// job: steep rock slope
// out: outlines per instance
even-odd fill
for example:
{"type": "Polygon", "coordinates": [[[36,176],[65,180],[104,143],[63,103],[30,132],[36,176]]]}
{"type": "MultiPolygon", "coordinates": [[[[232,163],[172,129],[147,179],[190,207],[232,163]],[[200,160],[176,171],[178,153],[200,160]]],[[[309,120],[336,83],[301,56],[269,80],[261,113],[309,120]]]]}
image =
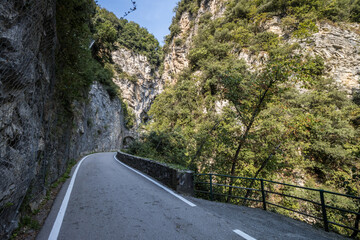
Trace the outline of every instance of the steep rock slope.
{"type": "Polygon", "coordinates": [[[210,1],[206,0],[200,2],[197,12],[192,13],[188,11],[178,12],[173,20],[173,24],[179,27],[178,31],[173,35],[171,35],[171,38],[164,48],[165,48],[164,65],[164,72],[162,77],[166,83],[172,84],[176,82],[176,75],[189,66],[188,54],[192,44],[193,38],[197,33],[199,25],[199,22],[202,16],[207,13],[212,13],[212,19],[221,17],[224,13],[226,8],[226,1],[222,0],[216,0],[210,1]],[[176,17],[180,18],[177,21],[176,17]]]}
{"type": "Polygon", "coordinates": [[[122,98],[134,112],[137,126],[141,123],[146,122],[149,118],[147,113],[154,99],[163,89],[163,82],[159,75],[158,70],[152,70],[152,67],[146,56],[139,54],[125,48],[121,48],[111,53],[113,62],[114,60],[115,69],[121,69],[121,73],[126,73],[126,76],[123,74],[115,74],[113,81],[121,90],[121,96],[122,98]]]}
{"type": "Polygon", "coordinates": [[[265,177],[277,179],[282,178],[282,171],[288,172],[289,181],[316,186],[329,186],[335,183],[338,189],[352,194],[358,188],[357,179],[359,168],[358,128],[359,110],[359,25],[357,1],[349,1],[349,5],[333,6],[337,11],[324,8],[329,0],[298,2],[286,1],[280,5],[273,1],[244,1],[240,0],[214,1],[191,1],[183,0],[178,5],[165,48],[165,71],[163,76],[168,85],[156,99],[150,111],[155,119],[149,128],[160,133],[155,136],[149,135],[145,142],[149,144],[142,149],[133,151],[146,155],[147,150],[149,154],[167,156],[173,152],[179,153],[174,160],[186,164],[197,162],[199,171],[215,171],[252,177],[261,173],[265,177]],[[282,149],[270,164],[260,162],[274,152],[278,145],[282,149]],[[168,147],[171,151],[152,149],[163,141],[174,142],[168,147]],[[353,15],[339,14],[344,9],[353,15]],[[344,188],[342,177],[349,180],[344,188]],[[170,127],[175,130],[168,134],[170,127]]]}
{"type": "Polygon", "coordinates": [[[56,46],[55,1],[51,0],[42,0],[29,2],[9,1],[3,1],[0,7],[0,123],[0,239],[7,238],[11,232],[17,225],[19,218],[19,211],[21,204],[30,205],[33,211],[38,207],[41,199],[46,195],[46,191],[54,181],[65,172],[68,162],[92,151],[106,151],[119,149],[122,145],[124,132],[124,123],[120,99],[111,100],[107,92],[100,84],[94,83],[91,87],[86,101],[75,101],[72,106],[73,112],[72,116],[66,113],[55,94],[56,79],[55,74],[55,50],[56,46]]]}
{"type": "MultiPolygon", "coordinates": [[[[358,91],[360,88],[360,37],[359,33],[360,27],[359,23],[339,23],[335,24],[328,21],[319,21],[317,24],[318,32],[314,33],[303,41],[295,38],[289,38],[288,33],[284,29],[284,21],[278,17],[274,17],[264,22],[261,26],[261,31],[265,31],[274,33],[285,39],[286,42],[293,43],[297,43],[300,45],[301,53],[305,55],[309,54],[313,56],[317,55],[322,57],[326,66],[325,75],[335,80],[341,88],[345,89],[351,93],[358,91]]],[[[245,60],[249,66],[253,66],[255,68],[262,65],[266,59],[266,53],[262,53],[255,55],[246,49],[244,49],[239,53],[239,57],[245,60]]]]}
{"type": "Polygon", "coordinates": [[[93,23],[98,30],[94,37],[98,38],[95,42],[94,47],[98,59],[106,68],[110,70],[113,76],[112,80],[121,91],[116,90],[117,96],[121,98],[124,103],[124,110],[126,126],[136,135],[135,131],[142,122],[146,122],[148,118],[147,113],[153,100],[158,93],[162,91],[163,82],[159,75],[159,70],[162,60],[162,49],[155,37],[144,28],[133,22],[118,18],[115,14],[103,8],[97,7],[95,15],[93,19],[93,23]]]}
{"type": "Polygon", "coordinates": [[[55,1],[49,0],[36,2],[31,8],[24,3],[12,1],[3,1],[0,7],[1,16],[0,21],[0,71],[1,75],[0,92],[0,155],[0,238],[5,236],[8,230],[13,228],[16,215],[22,201],[33,179],[42,163],[38,161],[39,153],[45,149],[45,145],[42,133],[45,121],[45,110],[51,97],[45,93],[49,91],[54,80],[55,32],[55,1]]]}
{"type": "Polygon", "coordinates": [[[91,152],[115,151],[121,148],[123,139],[126,133],[124,129],[124,122],[121,103],[120,99],[115,99],[111,100],[108,94],[105,90],[102,85],[98,83],[94,83],[91,87],[88,98],[89,103],[76,103],[74,121],[75,125],[72,130],[72,133],[70,149],[70,157],[73,158],[91,152]]]}
{"type": "MultiPolygon", "coordinates": [[[[150,111],[153,119],[148,128],[151,132],[143,138],[142,144],[130,149],[132,153],[160,159],[166,162],[184,165],[206,173],[212,172],[249,177],[259,177],[317,188],[322,188],[354,195],[359,193],[360,154],[359,143],[360,136],[359,125],[360,112],[359,91],[359,1],[347,0],[341,2],[328,0],[308,1],[237,0],[211,1],[195,1],[183,0],[178,4],[165,49],[165,69],[164,78],[167,84],[164,91],[155,100],[150,111]]],[[[334,215],[331,219],[354,226],[353,219],[334,215]]],[[[303,211],[303,205],[291,201],[287,206],[303,211]]],[[[342,203],[344,207],[357,211],[355,203],[342,203]]],[[[229,189],[223,188],[222,194],[232,193],[229,189]]],[[[269,196],[272,200],[282,202],[280,198],[269,196]]],[[[301,195],[294,190],[286,194],[301,195]]],[[[253,184],[241,182],[251,189],[253,184]]],[[[316,198],[307,193],[310,200],[316,198]]],[[[222,179],[225,185],[230,182],[222,179]]]]}
{"type": "MultiPolygon", "coordinates": [[[[318,31],[314,33],[305,40],[300,40],[293,37],[289,37],[289,31],[284,27],[285,23],[282,18],[275,16],[268,19],[260,23],[259,32],[269,31],[278,35],[288,42],[292,43],[296,42],[300,44],[302,54],[320,55],[325,60],[326,70],[325,74],[335,80],[341,86],[351,93],[359,90],[360,71],[359,67],[360,61],[359,53],[360,49],[360,25],[357,23],[334,23],[330,21],[320,21],[316,23],[318,31]]],[[[172,35],[168,43],[164,61],[164,70],[163,79],[167,82],[172,83],[176,82],[176,75],[180,73],[184,68],[189,67],[189,62],[188,55],[193,43],[194,36],[196,36],[198,31],[200,20],[205,14],[209,14],[211,19],[223,18],[228,2],[230,1],[220,0],[201,1],[196,13],[190,13],[187,9],[179,14],[179,20],[175,20],[175,24],[179,26],[179,30],[172,35]]],[[[238,51],[238,57],[245,60],[250,67],[255,68],[261,66],[266,60],[266,52],[262,52],[255,54],[248,50],[248,48],[244,48],[239,51],[234,48],[234,52],[238,51]]]]}

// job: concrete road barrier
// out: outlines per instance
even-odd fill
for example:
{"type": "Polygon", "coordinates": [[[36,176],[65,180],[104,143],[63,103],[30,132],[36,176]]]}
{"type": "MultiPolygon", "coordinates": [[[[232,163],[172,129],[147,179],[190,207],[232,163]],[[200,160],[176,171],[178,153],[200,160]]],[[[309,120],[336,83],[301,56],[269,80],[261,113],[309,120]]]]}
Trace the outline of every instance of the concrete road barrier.
{"type": "Polygon", "coordinates": [[[193,183],[193,171],[188,171],[180,170],[170,167],[165,164],[154,161],[150,159],[143,158],[135,156],[121,152],[118,152],[116,156],[118,160],[152,177],[176,191],[184,194],[193,196],[194,192],[193,183]]]}

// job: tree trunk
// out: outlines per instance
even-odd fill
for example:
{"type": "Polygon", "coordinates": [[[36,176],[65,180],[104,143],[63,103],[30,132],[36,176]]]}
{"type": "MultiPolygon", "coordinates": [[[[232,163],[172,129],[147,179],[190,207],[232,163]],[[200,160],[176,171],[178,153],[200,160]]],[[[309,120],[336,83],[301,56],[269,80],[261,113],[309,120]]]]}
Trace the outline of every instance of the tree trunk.
{"type": "Polygon", "coordinates": [[[218,120],[209,132],[205,139],[202,141],[199,147],[194,156],[191,160],[189,164],[189,165],[191,169],[191,170],[196,171],[197,169],[195,167],[195,163],[196,159],[200,156],[202,149],[209,137],[212,133],[217,127],[220,124],[221,120],[218,120]]]}
{"type": "MultiPolygon", "coordinates": [[[[275,155],[277,150],[279,149],[280,145],[280,143],[269,156],[265,159],[260,167],[255,174],[253,178],[257,178],[259,174],[265,167],[273,155],[275,155]]],[[[248,189],[244,198],[248,198],[251,196],[252,192],[252,190],[248,189]]],[[[255,182],[255,180],[251,180],[251,182],[248,188],[253,188],[253,186],[255,182]]],[[[246,199],[243,200],[243,205],[245,205],[247,201],[246,199]]]]}
{"type": "MultiPolygon", "coordinates": [[[[250,130],[254,122],[256,117],[260,111],[261,106],[263,103],[265,99],[267,93],[272,85],[271,81],[267,88],[264,92],[259,99],[259,101],[256,106],[252,114],[252,116],[249,123],[246,127],[245,133],[244,134],[241,138],[235,155],[232,161],[232,165],[230,175],[233,176],[235,175],[236,163],[237,165],[239,154],[244,144],[245,143],[250,130]]],[[[233,178],[230,178],[229,188],[228,192],[227,201],[225,202],[229,203],[231,198],[232,191],[232,187],[234,182],[233,178]]]]}

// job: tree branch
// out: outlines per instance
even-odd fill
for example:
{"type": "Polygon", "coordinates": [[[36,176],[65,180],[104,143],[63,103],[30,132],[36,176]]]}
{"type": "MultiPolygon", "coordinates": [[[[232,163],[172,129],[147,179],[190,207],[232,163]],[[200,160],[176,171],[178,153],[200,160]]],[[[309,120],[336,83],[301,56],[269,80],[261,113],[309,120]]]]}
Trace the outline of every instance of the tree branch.
{"type": "Polygon", "coordinates": [[[136,10],[137,6],[136,5],[136,1],[130,0],[133,6],[133,7],[128,10],[130,11],[125,12],[123,17],[122,18],[126,17],[128,15],[136,10]]]}

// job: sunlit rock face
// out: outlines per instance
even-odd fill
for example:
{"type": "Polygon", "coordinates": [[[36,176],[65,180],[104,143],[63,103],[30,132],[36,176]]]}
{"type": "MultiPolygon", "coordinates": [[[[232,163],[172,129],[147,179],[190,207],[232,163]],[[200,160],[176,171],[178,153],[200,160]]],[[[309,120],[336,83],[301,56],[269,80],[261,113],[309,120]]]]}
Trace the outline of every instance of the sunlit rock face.
{"type": "Polygon", "coordinates": [[[118,85],[121,90],[121,98],[128,103],[128,105],[134,112],[136,120],[136,126],[147,121],[148,117],[147,113],[150,108],[152,103],[155,98],[163,89],[163,82],[159,75],[158,70],[153,68],[148,61],[147,57],[133,52],[124,48],[120,48],[120,49],[112,53],[112,57],[116,70],[127,74],[116,74],[113,80],[116,85],[118,85]]]}
{"type": "MultiPolygon", "coordinates": [[[[326,66],[325,75],[335,80],[339,87],[351,93],[355,91],[359,90],[360,72],[360,25],[356,23],[337,23],[337,24],[326,21],[318,22],[317,27],[319,31],[313,34],[309,37],[301,40],[292,38],[287,38],[286,33],[281,29],[282,19],[278,17],[275,17],[263,24],[263,31],[268,31],[273,32],[284,38],[286,42],[299,44],[301,54],[309,54],[313,56],[317,55],[322,57],[326,66]]],[[[248,56],[243,58],[250,64],[248,65],[259,64],[256,60],[260,56],[252,56],[253,58],[248,56]]]]}
{"type": "Polygon", "coordinates": [[[310,37],[308,41],[300,43],[302,49],[306,52],[319,55],[324,58],[326,69],[325,74],[333,79],[337,82],[339,87],[343,88],[351,92],[359,89],[360,71],[360,35],[355,32],[359,32],[360,28],[359,24],[349,24],[336,26],[326,23],[318,23],[319,32],[310,37]]]}
{"type": "Polygon", "coordinates": [[[189,61],[187,57],[191,48],[192,42],[195,35],[197,34],[199,25],[200,18],[206,13],[211,13],[213,19],[223,16],[225,11],[226,1],[222,0],[205,0],[201,2],[200,7],[196,16],[190,16],[189,12],[184,12],[180,18],[179,25],[181,30],[179,34],[174,37],[169,44],[168,50],[166,51],[164,61],[164,72],[162,78],[165,83],[174,84],[176,81],[176,75],[189,66],[189,61]],[[179,44],[177,39],[182,39],[181,44],[179,44]]]}
{"type": "MultiPolygon", "coordinates": [[[[308,38],[301,40],[289,37],[282,27],[282,18],[275,16],[259,25],[260,31],[268,31],[279,35],[285,42],[294,43],[299,43],[302,54],[318,55],[322,57],[326,66],[325,75],[332,78],[338,83],[339,87],[346,90],[351,93],[360,89],[359,80],[360,82],[360,25],[355,23],[332,23],[328,21],[317,22],[318,31],[308,38]]],[[[192,46],[194,37],[198,31],[200,17],[207,13],[212,13],[212,19],[224,16],[227,0],[203,0],[196,16],[190,16],[189,12],[184,12],[179,20],[180,33],[172,38],[164,58],[164,73],[162,77],[166,83],[176,83],[176,75],[180,73],[183,69],[189,66],[188,54],[192,46]],[[176,39],[182,39],[181,41],[176,39]]],[[[262,52],[255,54],[251,53],[248,49],[242,49],[233,51],[239,56],[238,57],[245,60],[251,71],[261,66],[267,61],[267,52],[262,52]]]]}

